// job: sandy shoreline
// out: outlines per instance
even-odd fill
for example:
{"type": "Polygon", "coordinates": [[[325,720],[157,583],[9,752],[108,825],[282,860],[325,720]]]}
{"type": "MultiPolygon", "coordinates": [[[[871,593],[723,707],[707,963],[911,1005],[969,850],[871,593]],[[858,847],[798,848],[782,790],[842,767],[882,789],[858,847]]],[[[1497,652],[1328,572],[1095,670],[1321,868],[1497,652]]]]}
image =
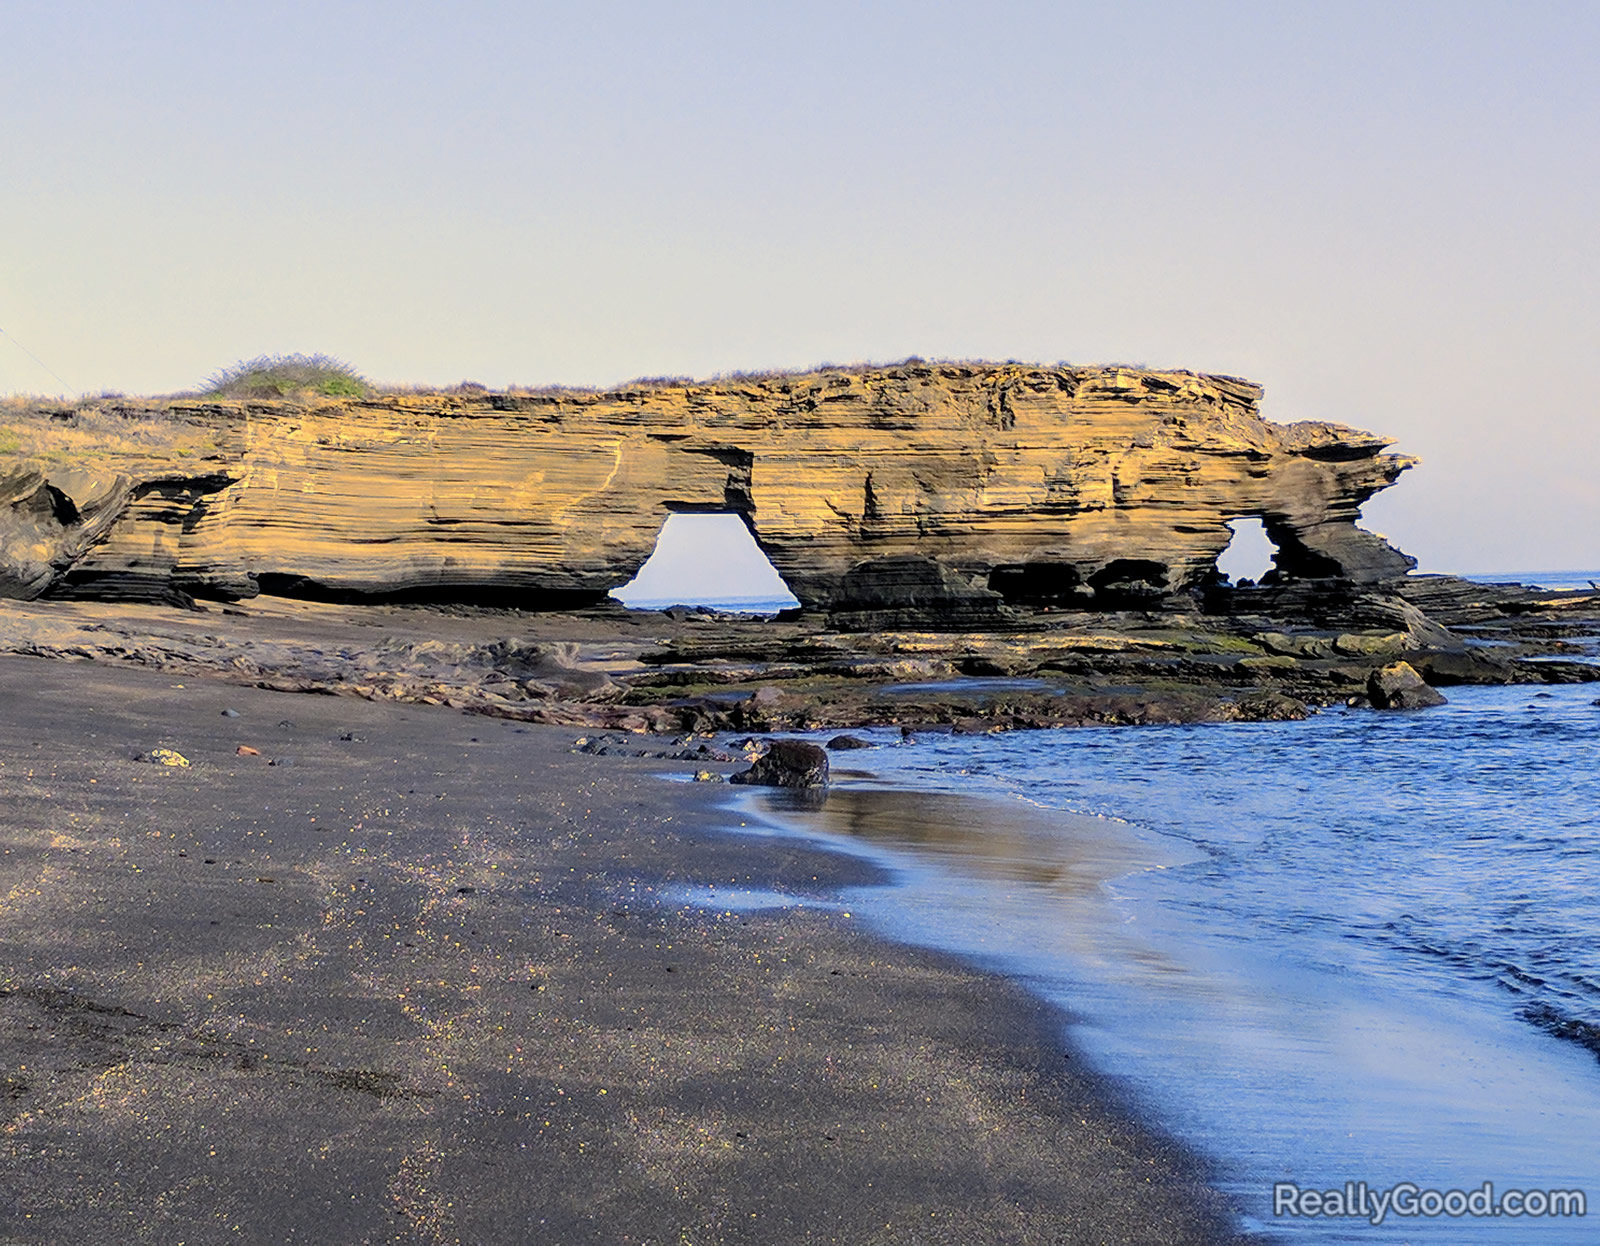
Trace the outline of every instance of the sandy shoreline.
{"type": "Polygon", "coordinates": [[[1192,1158],[1133,1120],[1062,1046],[1060,1016],[1017,988],[946,959],[876,939],[826,907],[729,915],[657,903],[662,888],[711,881],[804,893],[867,879],[863,863],[787,840],[719,835],[715,788],[660,782],[662,763],[571,754],[572,732],[418,706],[285,694],[97,663],[0,658],[0,1060],[7,1086],[0,1139],[0,1241],[1217,1242],[1231,1237],[1223,1205],[1192,1158]],[[193,763],[176,769],[131,760],[154,747],[174,748],[193,763]]]}

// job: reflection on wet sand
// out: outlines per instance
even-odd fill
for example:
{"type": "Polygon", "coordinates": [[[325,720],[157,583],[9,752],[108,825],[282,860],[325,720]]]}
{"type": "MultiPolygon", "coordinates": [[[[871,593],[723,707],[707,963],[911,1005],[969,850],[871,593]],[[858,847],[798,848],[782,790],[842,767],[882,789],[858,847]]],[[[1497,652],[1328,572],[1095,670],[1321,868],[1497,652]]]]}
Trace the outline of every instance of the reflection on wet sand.
{"type": "Polygon", "coordinates": [[[898,935],[982,956],[1016,957],[1060,972],[1065,965],[1098,966],[1098,971],[1168,982],[1188,979],[1186,966],[1152,944],[1116,900],[1113,880],[1201,860],[1202,853],[1181,842],[1149,836],[1127,823],[1067,812],[998,793],[981,796],[891,787],[880,780],[855,785],[847,781],[818,794],[767,789],[755,797],[755,811],[801,832],[858,844],[895,870],[892,930],[898,935]]]}
{"type": "Polygon", "coordinates": [[[810,831],[868,841],[882,848],[903,852],[969,876],[1013,884],[1027,884],[1063,898],[1082,899],[1101,896],[1104,882],[1133,872],[1172,866],[1190,860],[1165,846],[1140,840],[1128,825],[1033,805],[1025,801],[901,789],[834,787],[821,799],[798,800],[787,792],[762,793],[762,809],[810,831]]]}

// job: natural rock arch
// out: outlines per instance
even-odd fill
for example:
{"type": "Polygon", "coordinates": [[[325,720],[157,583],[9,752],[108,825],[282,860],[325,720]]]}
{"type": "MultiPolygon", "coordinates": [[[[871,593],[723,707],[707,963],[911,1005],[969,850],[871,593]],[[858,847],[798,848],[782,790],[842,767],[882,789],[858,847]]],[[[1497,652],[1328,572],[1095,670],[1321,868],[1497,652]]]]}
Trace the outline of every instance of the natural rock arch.
{"type": "Polygon", "coordinates": [[[1238,378],[1129,369],[909,363],[903,365],[582,392],[394,394],[306,407],[290,403],[172,403],[166,413],[205,431],[209,444],[204,477],[177,457],[162,465],[146,453],[115,486],[93,494],[31,467],[9,473],[0,524],[0,587],[18,596],[116,585],[122,595],[244,597],[263,591],[355,598],[494,599],[533,607],[597,602],[639,572],[668,513],[730,512],[744,517],[760,547],[803,605],[855,624],[981,625],[1018,612],[1081,606],[1147,608],[1184,600],[1212,582],[1234,518],[1258,515],[1278,547],[1278,577],[1358,588],[1403,577],[1414,561],[1356,525],[1362,503],[1412,465],[1381,437],[1329,423],[1274,425],[1259,417],[1260,387],[1238,378]]]}
{"type": "Polygon", "coordinates": [[[1242,516],[1228,522],[1232,533],[1228,545],[1216,561],[1219,577],[1235,584],[1247,580],[1253,583],[1260,583],[1275,570],[1278,547],[1268,534],[1264,522],[1257,516],[1242,516]]]}
{"type": "Polygon", "coordinates": [[[785,609],[799,604],[756,540],[748,516],[734,511],[695,510],[670,510],[664,519],[653,551],[633,580],[610,593],[620,601],[636,606],[761,603],[781,604],[785,609]]]}

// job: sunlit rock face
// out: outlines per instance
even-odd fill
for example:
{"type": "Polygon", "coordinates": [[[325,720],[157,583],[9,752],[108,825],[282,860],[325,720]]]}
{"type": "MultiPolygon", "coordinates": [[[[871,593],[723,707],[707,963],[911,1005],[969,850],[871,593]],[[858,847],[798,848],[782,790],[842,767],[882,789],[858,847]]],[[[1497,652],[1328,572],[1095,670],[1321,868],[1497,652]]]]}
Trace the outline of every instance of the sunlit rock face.
{"type": "Polygon", "coordinates": [[[202,462],[124,483],[121,509],[87,541],[73,531],[83,509],[54,477],[15,475],[0,562],[16,564],[0,593],[244,596],[265,592],[313,596],[490,600],[536,607],[592,602],[631,579],[648,557],[669,512],[737,512],[802,604],[845,621],[975,623],[1037,608],[1161,606],[1207,585],[1236,518],[1259,517],[1278,548],[1274,577],[1368,586],[1403,576],[1414,561],[1355,524],[1364,501],[1414,463],[1371,434],[1324,422],[1278,426],[1259,417],[1260,387],[1237,378],[1130,369],[911,363],[893,366],[582,392],[399,394],[306,407],[289,404],[173,404],[174,417],[206,428],[212,449],[202,462]]]}

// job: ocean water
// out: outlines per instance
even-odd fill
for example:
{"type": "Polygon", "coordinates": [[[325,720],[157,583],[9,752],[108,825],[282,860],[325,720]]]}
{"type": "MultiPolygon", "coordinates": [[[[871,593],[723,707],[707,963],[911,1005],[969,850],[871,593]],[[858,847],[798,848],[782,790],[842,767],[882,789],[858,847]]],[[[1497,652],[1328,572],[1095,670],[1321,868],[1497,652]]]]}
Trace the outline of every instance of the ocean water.
{"type": "Polygon", "coordinates": [[[726,612],[759,615],[774,615],[782,611],[798,607],[799,603],[791,594],[742,596],[722,594],[705,594],[691,591],[681,595],[672,597],[630,598],[624,603],[632,610],[661,611],[676,606],[703,607],[726,612]]]}
{"type": "Polygon", "coordinates": [[[780,796],[747,796],[745,833],[798,835],[871,858],[892,873],[894,885],[856,889],[837,898],[855,917],[898,939],[945,949],[1018,979],[1065,1008],[1073,1041],[1153,1119],[1208,1157],[1252,1227],[1295,1242],[1593,1242],[1600,1234],[1600,685],[1451,689],[1448,707],[1408,715],[1336,708],[1299,723],[1019,732],[981,737],[862,732],[882,747],[833,755],[839,781],[820,811],[785,807],[780,796]],[[1331,1190],[1362,1181],[1373,1192],[1409,1181],[1422,1190],[1584,1190],[1592,1209],[1586,1218],[1296,1218],[1273,1215],[1274,1182],[1331,1190]]]}
{"type": "Polygon", "coordinates": [[[1591,589],[1600,583],[1600,570],[1583,571],[1539,571],[1473,575],[1465,577],[1482,583],[1519,583],[1529,587],[1562,590],[1578,590],[1591,589]]]}

